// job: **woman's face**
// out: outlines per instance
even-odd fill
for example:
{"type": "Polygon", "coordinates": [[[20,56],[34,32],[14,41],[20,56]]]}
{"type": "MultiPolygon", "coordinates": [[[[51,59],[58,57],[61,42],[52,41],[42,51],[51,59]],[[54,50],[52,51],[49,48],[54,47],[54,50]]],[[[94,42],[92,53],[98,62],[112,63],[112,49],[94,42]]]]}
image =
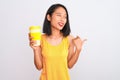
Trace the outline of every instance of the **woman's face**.
{"type": "Polygon", "coordinates": [[[51,24],[51,28],[56,28],[54,29],[62,30],[65,25],[67,21],[67,14],[64,8],[60,7],[59,7],[53,12],[52,16],[48,15],[48,17],[47,17],[51,24]]]}

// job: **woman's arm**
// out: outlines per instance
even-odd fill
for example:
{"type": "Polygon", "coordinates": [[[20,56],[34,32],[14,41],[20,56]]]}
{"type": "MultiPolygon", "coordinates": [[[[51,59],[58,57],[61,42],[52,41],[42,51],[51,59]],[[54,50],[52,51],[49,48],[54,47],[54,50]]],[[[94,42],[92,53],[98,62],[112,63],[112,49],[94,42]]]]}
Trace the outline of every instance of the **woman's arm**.
{"type": "Polygon", "coordinates": [[[83,43],[86,39],[82,41],[79,37],[74,38],[73,36],[69,36],[69,40],[70,44],[69,47],[68,60],[68,68],[72,68],[77,61],[79,57],[82,47],[83,43]]]}
{"type": "Polygon", "coordinates": [[[37,69],[40,70],[42,69],[42,61],[41,48],[40,47],[36,47],[39,49],[33,50],[34,54],[34,63],[37,69]]]}
{"type": "Polygon", "coordinates": [[[34,57],[34,63],[37,69],[40,70],[42,69],[42,61],[41,48],[40,46],[35,46],[33,45],[37,42],[31,39],[33,38],[29,35],[29,37],[30,43],[29,43],[31,48],[33,49],[34,57]]]}

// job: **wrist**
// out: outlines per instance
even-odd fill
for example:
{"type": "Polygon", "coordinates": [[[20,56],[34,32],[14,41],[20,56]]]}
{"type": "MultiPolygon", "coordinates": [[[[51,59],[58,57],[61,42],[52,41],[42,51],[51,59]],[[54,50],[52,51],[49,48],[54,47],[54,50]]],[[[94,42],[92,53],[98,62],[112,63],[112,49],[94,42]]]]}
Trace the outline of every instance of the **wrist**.
{"type": "Polygon", "coordinates": [[[38,48],[33,49],[34,53],[36,53],[40,52],[40,47],[36,47],[38,48]]]}
{"type": "Polygon", "coordinates": [[[77,49],[76,47],[76,52],[79,53],[81,52],[81,49],[77,49]]]}

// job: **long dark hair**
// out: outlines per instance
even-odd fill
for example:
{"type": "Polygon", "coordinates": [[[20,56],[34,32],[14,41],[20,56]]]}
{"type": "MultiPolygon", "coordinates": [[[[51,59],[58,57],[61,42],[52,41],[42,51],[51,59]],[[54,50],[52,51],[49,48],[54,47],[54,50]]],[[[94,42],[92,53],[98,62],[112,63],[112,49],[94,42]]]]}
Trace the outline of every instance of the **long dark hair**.
{"type": "Polygon", "coordinates": [[[49,14],[51,17],[53,13],[57,8],[61,7],[64,8],[67,14],[67,21],[64,27],[61,31],[62,32],[64,37],[68,36],[70,34],[71,30],[70,30],[69,17],[68,12],[65,6],[61,4],[54,4],[51,6],[50,7],[47,11],[43,25],[43,33],[46,33],[48,36],[51,35],[51,30],[50,21],[47,20],[47,15],[49,14]]]}

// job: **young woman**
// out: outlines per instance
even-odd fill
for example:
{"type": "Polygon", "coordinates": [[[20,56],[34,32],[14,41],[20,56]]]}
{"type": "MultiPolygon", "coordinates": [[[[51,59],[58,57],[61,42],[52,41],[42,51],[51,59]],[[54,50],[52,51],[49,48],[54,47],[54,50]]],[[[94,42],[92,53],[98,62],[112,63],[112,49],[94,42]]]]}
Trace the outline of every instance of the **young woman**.
{"type": "Polygon", "coordinates": [[[45,19],[43,26],[43,32],[44,34],[42,36],[41,45],[39,46],[35,46],[33,45],[37,42],[35,41],[33,41],[31,36],[29,36],[30,40],[30,45],[34,52],[34,62],[37,69],[40,70],[42,69],[41,76],[40,75],[40,80],[70,80],[68,69],[71,69],[77,61],[81,51],[82,47],[83,44],[85,40],[81,40],[78,36],[75,38],[74,37],[70,35],[70,30],[69,19],[68,12],[65,6],[61,4],[53,4],[48,10],[46,14],[45,19]]]}

